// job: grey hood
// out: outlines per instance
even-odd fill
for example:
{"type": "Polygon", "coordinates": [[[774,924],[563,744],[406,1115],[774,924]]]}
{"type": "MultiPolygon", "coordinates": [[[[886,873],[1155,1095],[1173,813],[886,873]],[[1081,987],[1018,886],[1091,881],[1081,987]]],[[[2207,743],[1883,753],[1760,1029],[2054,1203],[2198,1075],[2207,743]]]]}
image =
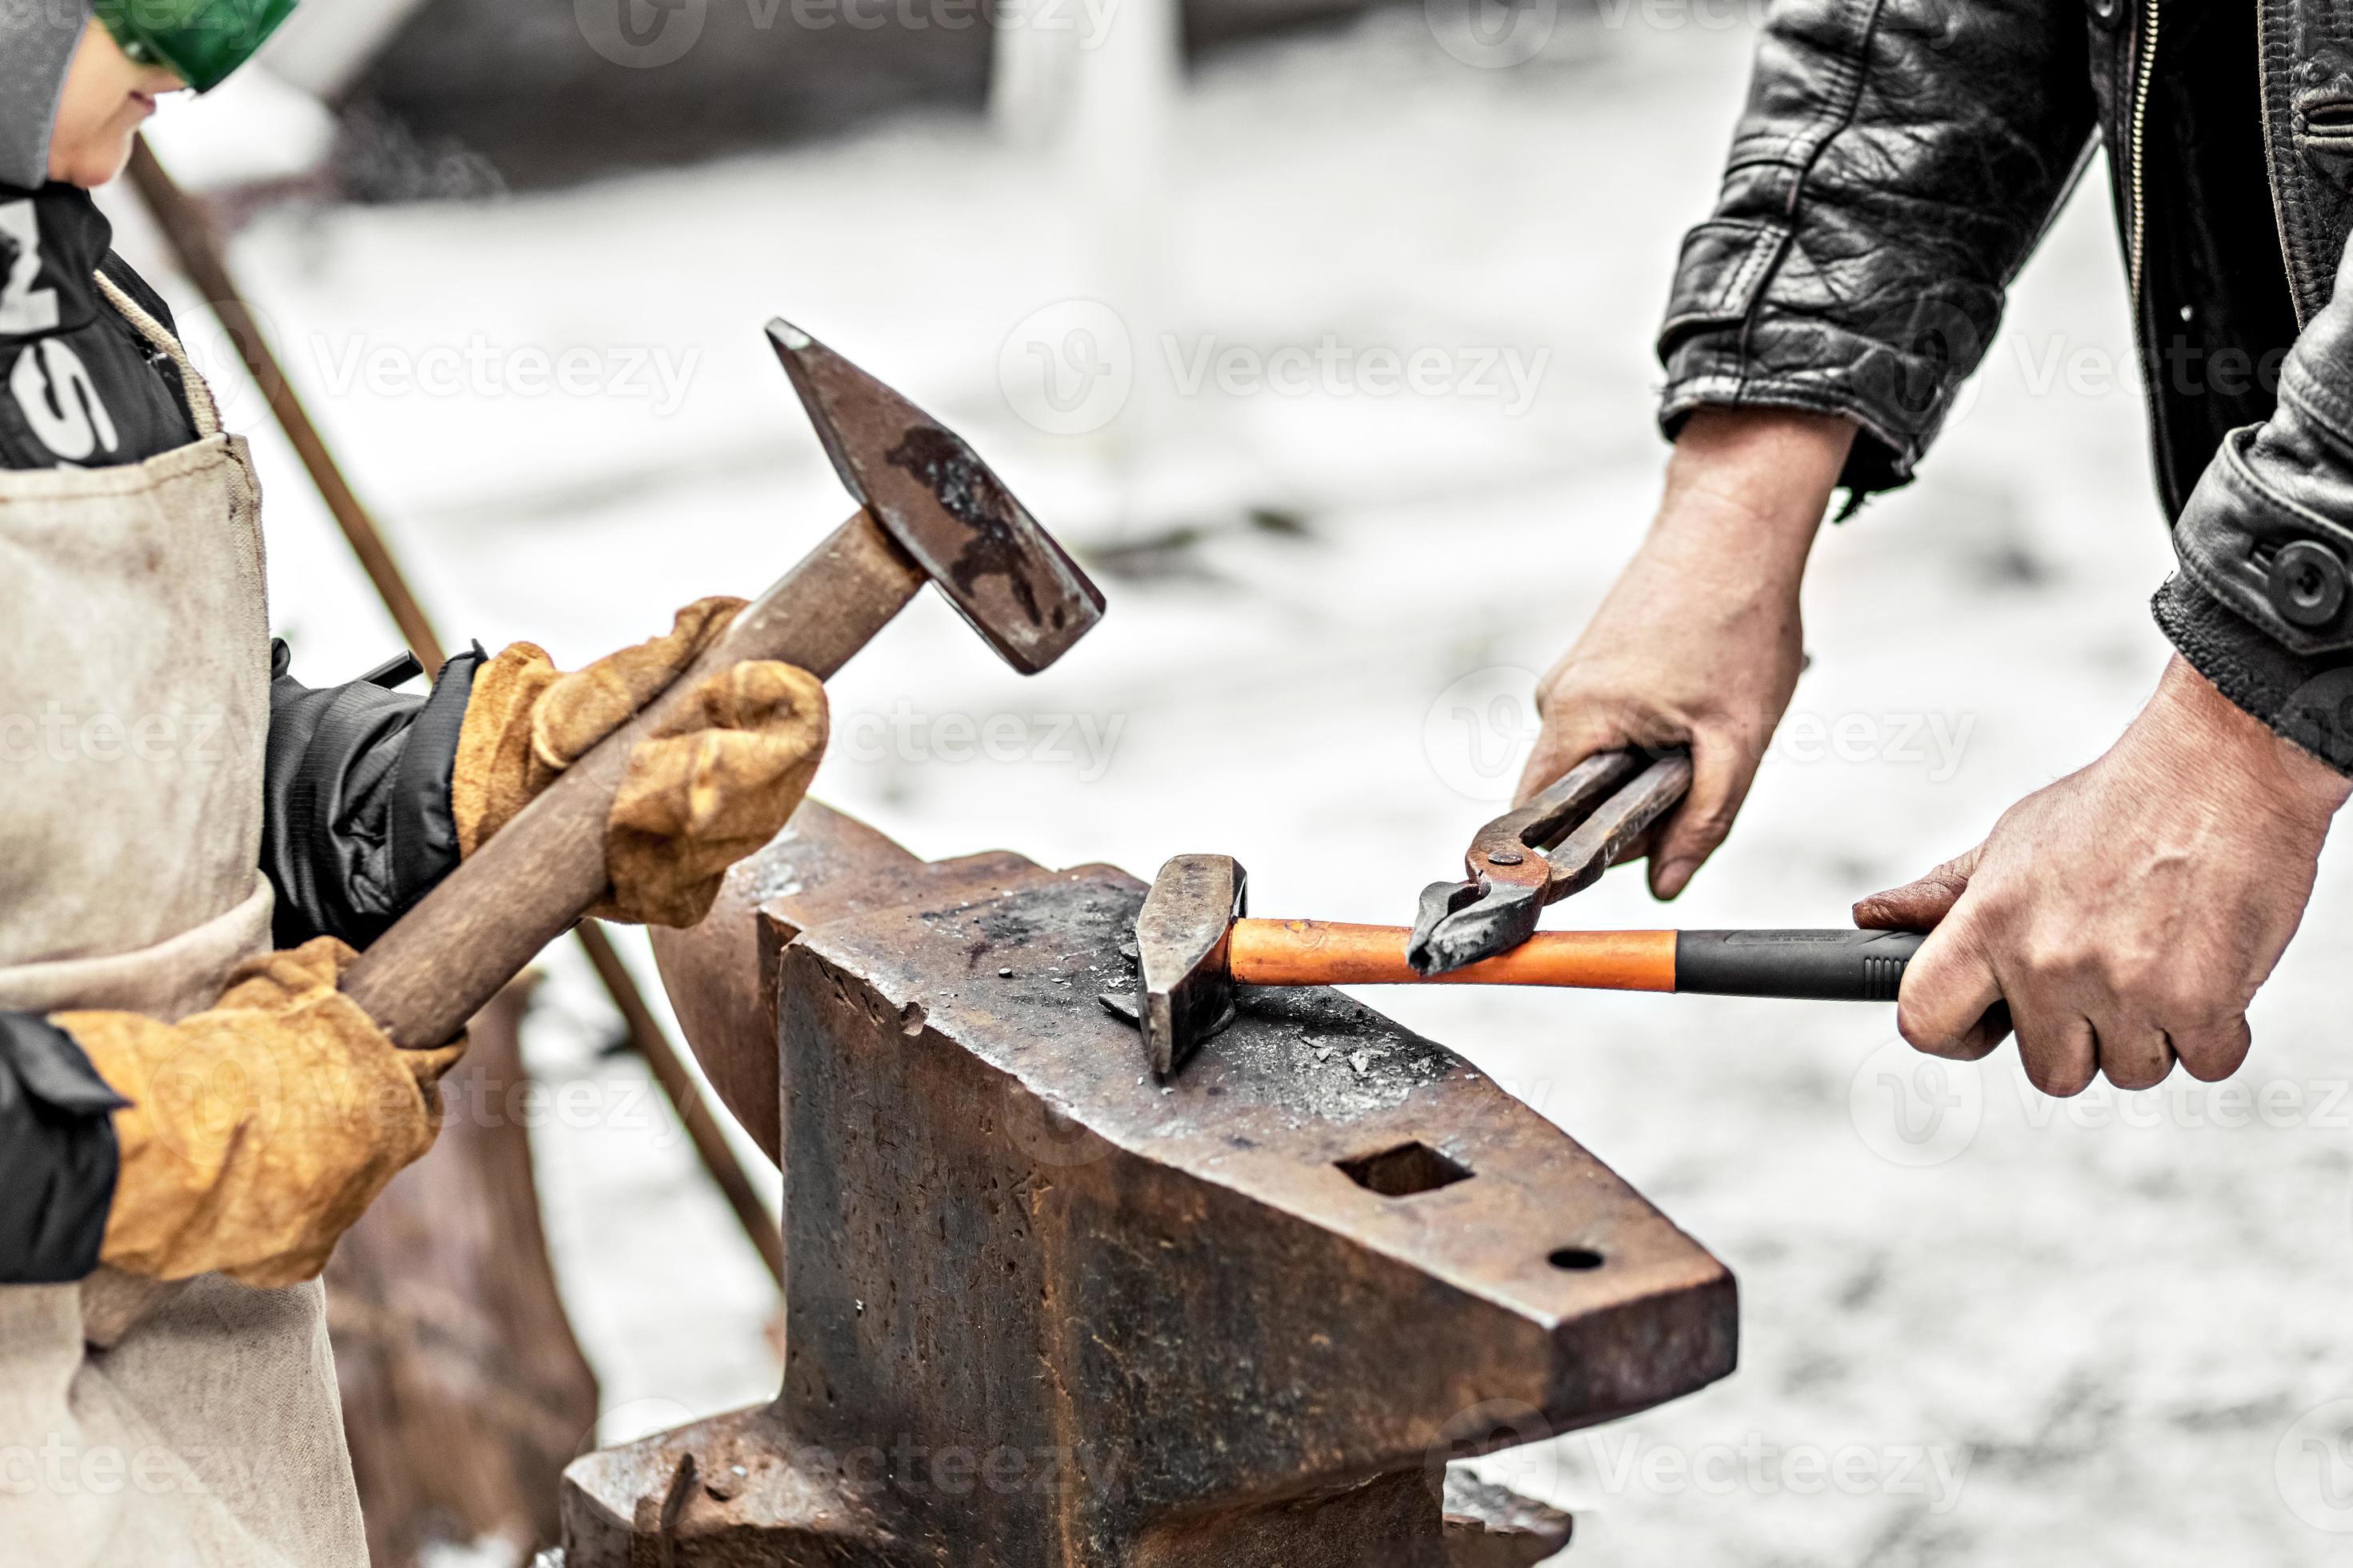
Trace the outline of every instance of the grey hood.
{"type": "Polygon", "coordinates": [[[0,183],[31,190],[46,183],[50,133],[66,71],[90,13],[91,0],[0,0],[0,183]]]}

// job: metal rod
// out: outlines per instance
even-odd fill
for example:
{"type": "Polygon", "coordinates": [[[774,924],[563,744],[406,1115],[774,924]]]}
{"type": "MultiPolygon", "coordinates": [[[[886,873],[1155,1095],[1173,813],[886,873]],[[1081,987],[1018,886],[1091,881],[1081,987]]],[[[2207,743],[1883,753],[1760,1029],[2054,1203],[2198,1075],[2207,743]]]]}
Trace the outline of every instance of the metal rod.
{"type": "MultiPolygon", "coordinates": [[[[428,671],[438,670],[446,650],[375,521],[349,485],[253,316],[206,212],[165,172],[142,136],[135,140],[129,174],[183,272],[201,289],[217,319],[240,343],[247,366],[403,637],[428,671]]],[[[660,1027],[632,975],[601,926],[583,921],[574,931],[627,1026],[628,1037],[670,1100],[699,1157],[772,1276],[782,1285],[783,1246],[780,1229],[712,1114],[694,1077],[660,1027]]]]}

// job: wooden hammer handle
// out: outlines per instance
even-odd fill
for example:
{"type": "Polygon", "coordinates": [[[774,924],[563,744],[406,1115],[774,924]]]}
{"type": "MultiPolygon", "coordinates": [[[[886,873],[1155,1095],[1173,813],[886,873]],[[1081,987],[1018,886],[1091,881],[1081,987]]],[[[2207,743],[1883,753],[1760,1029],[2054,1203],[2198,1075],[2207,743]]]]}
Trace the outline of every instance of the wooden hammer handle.
{"type": "Polygon", "coordinates": [[[746,659],[781,659],[828,679],[915,595],[928,576],[863,509],[733,621],[726,633],[638,713],[586,754],[366,950],[345,973],[341,987],[403,1047],[430,1047],[445,1042],[548,943],[579,920],[607,892],[606,823],[633,749],[682,707],[706,678],[746,659]]]}
{"type": "Polygon", "coordinates": [[[1414,971],[1406,955],[1410,931],[1403,927],[1323,921],[1246,919],[1235,921],[1229,935],[1229,969],[1233,980],[1241,984],[1287,985],[1404,983],[1529,984],[1627,990],[1670,991],[1675,989],[1675,931],[1540,931],[1505,952],[1430,977],[1414,971]]]}

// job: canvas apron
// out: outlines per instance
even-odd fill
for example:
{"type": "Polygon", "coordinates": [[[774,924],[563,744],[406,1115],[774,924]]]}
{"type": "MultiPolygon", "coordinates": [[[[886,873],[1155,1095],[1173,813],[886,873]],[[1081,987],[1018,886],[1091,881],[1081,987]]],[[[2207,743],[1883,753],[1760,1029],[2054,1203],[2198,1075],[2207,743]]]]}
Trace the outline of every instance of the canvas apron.
{"type": "MultiPolygon", "coordinates": [[[[259,868],[269,659],[257,488],[243,439],[224,434],[209,394],[162,326],[101,278],[112,304],[180,365],[200,439],[141,464],[106,468],[0,472],[0,1009],[119,1008],[173,1019],[210,1005],[233,963],[269,946],[273,894],[259,868]]],[[[366,1568],[319,1283],[258,1291],[212,1275],[168,1289],[105,1269],[80,1285],[0,1287],[0,1568],[366,1568]]]]}

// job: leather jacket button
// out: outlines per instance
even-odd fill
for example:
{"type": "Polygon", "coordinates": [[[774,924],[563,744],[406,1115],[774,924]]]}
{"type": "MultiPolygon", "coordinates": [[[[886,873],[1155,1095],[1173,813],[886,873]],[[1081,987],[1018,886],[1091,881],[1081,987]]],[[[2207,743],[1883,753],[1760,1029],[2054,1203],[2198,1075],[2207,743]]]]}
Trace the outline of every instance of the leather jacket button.
{"type": "Polygon", "coordinates": [[[2280,549],[2268,573],[2267,592],[2272,605],[2289,622],[2300,627],[2317,628],[2334,623],[2346,600],[2348,584],[2345,568],[2338,557],[2327,548],[2311,541],[2297,541],[2280,549]]]}
{"type": "Polygon", "coordinates": [[[2102,23],[2113,23],[2119,14],[2121,0],[2089,0],[2090,7],[2094,16],[2102,23]]]}

